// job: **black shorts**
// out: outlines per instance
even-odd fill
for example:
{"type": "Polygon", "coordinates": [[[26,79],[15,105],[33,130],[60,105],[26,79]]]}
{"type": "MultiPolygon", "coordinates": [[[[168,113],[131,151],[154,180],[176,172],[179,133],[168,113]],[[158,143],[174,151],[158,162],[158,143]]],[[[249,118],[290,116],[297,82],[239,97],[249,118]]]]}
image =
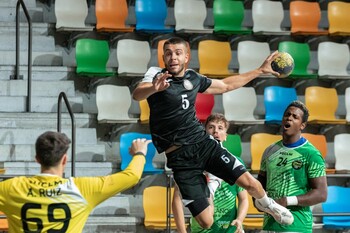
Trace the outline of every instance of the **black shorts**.
{"type": "Polygon", "coordinates": [[[209,138],[201,142],[193,145],[185,145],[170,153],[166,154],[167,158],[167,166],[173,170],[175,181],[179,187],[180,192],[184,200],[195,200],[209,197],[209,191],[206,179],[202,172],[206,171],[209,172],[225,181],[231,185],[233,185],[236,181],[246,170],[243,164],[230,153],[222,147],[220,143],[214,139],[209,138]]]}

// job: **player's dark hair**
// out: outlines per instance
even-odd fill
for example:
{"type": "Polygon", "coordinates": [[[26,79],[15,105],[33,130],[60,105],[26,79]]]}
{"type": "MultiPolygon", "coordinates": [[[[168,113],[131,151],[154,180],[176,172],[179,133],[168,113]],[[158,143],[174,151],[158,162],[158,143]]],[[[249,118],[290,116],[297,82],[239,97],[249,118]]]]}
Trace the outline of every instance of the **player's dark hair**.
{"type": "Polygon", "coordinates": [[[184,48],[187,48],[187,41],[180,37],[173,37],[168,39],[164,42],[163,49],[163,51],[165,47],[170,44],[174,45],[175,44],[182,44],[186,47],[184,48]]]}
{"type": "Polygon", "coordinates": [[[298,108],[303,111],[303,115],[302,120],[303,123],[308,121],[309,113],[309,112],[305,104],[302,102],[298,100],[294,100],[296,101],[292,101],[287,107],[286,110],[290,107],[294,107],[298,108]]]}
{"type": "Polygon", "coordinates": [[[219,122],[221,122],[219,121],[224,122],[226,129],[228,129],[230,125],[228,120],[225,118],[224,114],[218,113],[213,113],[209,116],[208,116],[206,120],[204,126],[205,124],[205,128],[209,122],[213,122],[214,121],[219,122]]]}
{"type": "Polygon", "coordinates": [[[56,166],[59,162],[65,153],[68,151],[70,142],[71,142],[69,138],[63,133],[48,131],[39,136],[36,141],[35,147],[37,159],[38,159],[40,164],[45,167],[49,167],[56,166]]]}

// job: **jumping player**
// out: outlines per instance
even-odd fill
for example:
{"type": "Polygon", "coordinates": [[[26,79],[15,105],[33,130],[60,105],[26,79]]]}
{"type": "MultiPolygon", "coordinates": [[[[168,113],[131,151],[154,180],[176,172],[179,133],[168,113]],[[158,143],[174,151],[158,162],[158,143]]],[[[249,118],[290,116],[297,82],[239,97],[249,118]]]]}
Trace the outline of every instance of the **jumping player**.
{"type": "MultiPolygon", "coordinates": [[[[294,217],[294,223],[288,226],[282,225],[268,215],[265,215],[263,228],[264,232],[293,232],[312,233],[313,218],[310,206],[326,201],[327,197],[327,180],[325,170],[325,163],[323,158],[319,151],[306,139],[300,134],[306,126],[309,114],[305,105],[299,101],[293,101],[285,110],[282,120],[282,140],[270,145],[264,152],[261,162],[261,168],[258,177],[258,179],[271,197],[278,203],[289,208],[294,217]]],[[[259,203],[255,206],[260,210],[259,203]]]]}
{"type": "Polygon", "coordinates": [[[277,51],[268,56],[262,65],[255,70],[242,74],[228,77],[220,80],[207,78],[190,69],[184,70],[189,58],[186,41],[181,38],[175,37],[164,42],[164,54],[163,58],[166,68],[151,67],[145,75],[144,79],[140,82],[133,92],[133,98],[138,101],[147,99],[150,109],[150,128],[153,142],[159,153],[165,152],[167,159],[167,166],[173,170],[175,182],[178,186],[185,206],[187,206],[202,228],[209,228],[213,223],[213,205],[208,202],[209,194],[206,179],[203,174],[204,170],[215,175],[232,185],[236,183],[245,189],[265,207],[270,210],[275,219],[284,225],[293,223],[293,217],[289,211],[268,198],[260,183],[249,173],[239,161],[206,133],[204,128],[197,118],[194,105],[197,93],[221,94],[239,88],[260,75],[270,73],[277,76],[279,74],[271,69],[271,62],[277,55],[277,51]]]}
{"type": "Polygon", "coordinates": [[[142,139],[134,140],[129,151],[134,156],[127,168],[123,171],[111,175],[98,177],[90,177],[62,178],[63,173],[68,159],[67,152],[70,142],[69,138],[64,133],[52,132],[48,131],[38,137],[35,145],[37,162],[41,165],[41,174],[31,177],[20,176],[0,182],[0,210],[6,214],[9,225],[9,233],[26,232],[56,232],[77,233],[82,232],[85,223],[89,215],[93,208],[103,201],[137,184],[141,177],[145,162],[145,156],[150,140],[142,139]]]}

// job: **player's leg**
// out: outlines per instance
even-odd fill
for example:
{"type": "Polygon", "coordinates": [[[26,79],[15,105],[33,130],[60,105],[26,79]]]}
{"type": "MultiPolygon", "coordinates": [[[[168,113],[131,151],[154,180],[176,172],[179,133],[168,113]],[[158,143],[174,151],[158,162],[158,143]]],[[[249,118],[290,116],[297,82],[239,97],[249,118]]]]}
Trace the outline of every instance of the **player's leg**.
{"type": "MultiPolygon", "coordinates": [[[[273,201],[272,199],[267,197],[266,193],[259,181],[252,176],[249,172],[247,172],[242,163],[226,150],[219,145],[218,145],[213,149],[211,151],[212,155],[205,169],[209,172],[221,178],[227,182],[231,185],[235,183],[241,187],[247,190],[250,195],[255,198],[261,210],[270,214],[281,224],[290,225],[294,220],[293,216],[289,210],[273,201]]],[[[209,140],[206,144],[212,144],[209,140]]],[[[212,148],[209,145],[208,148],[212,148]]],[[[216,142],[212,140],[214,143],[216,142]]]]}
{"type": "MultiPolygon", "coordinates": [[[[201,227],[205,229],[210,228],[213,223],[213,219],[214,209],[212,202],[209,198],[209,191],[207,187],[206,177],[203,175],[203,171],[197,170],[174,170],[174,178],[179,188],[182,197],[182,201],[185,206],[189,209],[192,215],[196,220],[201,227]]],[[[178,216],[178,217],[182,218],[184,217],[178,216]]]]}
{"type": "Polygon", "coordinates": [[[185,233],[187,232],[185,222],[183,207],[183,202],[182,204],[181,195],[178,187],[175,183],[174,192],[174,194],[172,202],[172,208],[175,221],[178,233],[185,233]]]}

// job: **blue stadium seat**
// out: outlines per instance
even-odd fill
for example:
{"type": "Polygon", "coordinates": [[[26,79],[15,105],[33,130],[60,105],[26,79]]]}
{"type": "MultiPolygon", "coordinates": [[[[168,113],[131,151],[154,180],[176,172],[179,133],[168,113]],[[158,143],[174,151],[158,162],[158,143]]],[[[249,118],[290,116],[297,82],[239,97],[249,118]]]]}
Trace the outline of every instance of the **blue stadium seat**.
{"type": "Polygon", "coordinates": [[[166,33],[173,32],[175,28],[167,27],[165,25],[165,21],[167,17],[167,6],[165,0],[136,0],[135,4],[136,26],[136,31],[142,31],[150,33],[166,33]]]}
{"type": "Polygon", "coordinates": [[[289,104],[293,101],[298,99],[296,89],[293,87],[270,86],[269,86],[264,88],[264,94],[265,116],[265,123],[268,124],[281,124],[282,119],[284,111],[289,104]]]}
{"type": "MultiPolygon", "coordinates": [[[[145,138],[151,140],[151,135],[149,134],[145,134],[134,132],[127,132],[120,135],[120,146],[121,166],[121,170],[123,170],[127,167],[130,162],[132,157],[129,153],[129,148],[133,140],[139,138],[145,138]]],[[[154,167],[153,164],[153,159],[156,154],[156,150],[152,142],[148,146],[148,150],[146,156],[146,163],[144,169],[144,174],[159,174],[164,172],[164,169],[159,169],[154,167]]]]}
{"type": "MultiPolygon", "coordinates": [[[[326,202],[322,203],[322,208],[324,213],[343,213],[341,212],[350,213],[350,203],[348,199],[350,195],[350,187],[332,186],[328,186],[328,196],[326,202]]],[[[326,229],[341,230],[346,229],[350,229],[350,216],[323,216],[323,228],[326,229]]]]}

